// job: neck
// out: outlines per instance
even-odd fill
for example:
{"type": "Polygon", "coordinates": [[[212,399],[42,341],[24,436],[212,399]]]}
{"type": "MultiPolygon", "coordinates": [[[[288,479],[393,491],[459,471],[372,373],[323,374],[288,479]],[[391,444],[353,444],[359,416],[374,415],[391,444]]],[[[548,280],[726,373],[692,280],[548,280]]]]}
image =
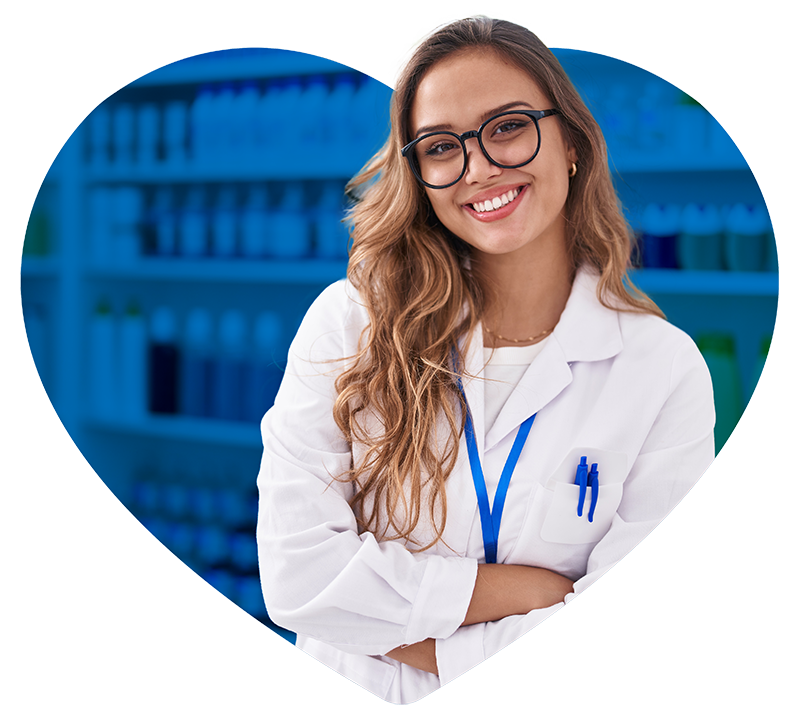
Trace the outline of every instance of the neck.
{"type": "Polygon", "coordinates": [[[492,347],[530,345],[546,338],[558,322],[570,294],[574,275],[570,260],[565,251],[557,251],[538,255],[518,256],[514,253],[503,255],[489,255],[482,253],[473,258],[478,266],[487,291],[488,303],[483,317],[484,333],[484,346],[492,347]]]}

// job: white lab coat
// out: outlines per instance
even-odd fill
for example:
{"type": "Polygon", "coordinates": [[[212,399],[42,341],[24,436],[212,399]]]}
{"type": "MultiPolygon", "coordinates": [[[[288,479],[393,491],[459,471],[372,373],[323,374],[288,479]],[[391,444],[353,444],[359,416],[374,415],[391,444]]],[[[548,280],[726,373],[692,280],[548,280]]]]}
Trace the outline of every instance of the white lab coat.
{"type": "MultiPolygon", "coordinates": [[[[497,621],[461,627],[484,552],[477,501],[463,435],[457,464],[447,483],[447,520],[443,541],[424,553],[411,553],[402,541],[377,542],[371,533],[359,534],[348,502],[353,488],[330,479],[351,467],[351,449],[333,423],[334,381],[344,357],[353,356],[367,318],[353,286],[343,280],[326,289],[310,308],[290,349],[285,377],[273,407],[262,420],[264,451],[258,483],[260,492],[258,531],[259,560],[266,605],[274,622],[298,633],[297,646],[387,701],[404,704],[419,699],[503,648],[565,604],[497,621]],[[435,637],[439,678],[381,656],[401,644],[409,644],[435,637]]],[[[534,412],[539,412],[515,469],[502,516],[497,562],[545,567],[576,580],[572,600],[643,539],[676,505],[712,462],[714,412],[710,377],[699,351],[688,335],[655,316],[609,310],[596,299],[597,276],[580,269],[559,324],[491,426],[484,426],[481,333],[472,341],[464,384],[486,476],[499,476],[520,424],[534,412]],[[593,522],[577,516],[578,488],[574,483],[576,467],[582,455],[598,465],[600,476],[599,500],[593,522]]],[[[426,543],[431,528],[421,520],[417,535],[426,543]]]]}

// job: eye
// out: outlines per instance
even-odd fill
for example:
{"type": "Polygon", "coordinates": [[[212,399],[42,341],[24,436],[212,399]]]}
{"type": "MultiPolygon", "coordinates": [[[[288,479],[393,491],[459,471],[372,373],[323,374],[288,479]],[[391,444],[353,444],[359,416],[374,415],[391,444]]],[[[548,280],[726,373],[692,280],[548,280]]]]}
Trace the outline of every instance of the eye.
{"type": "Polygon", "coordinates": [[[435,159],[441,159],[450,157],[455,153],[461,150],[460,144],[450,137],[431,138],[431,142],[422,143],[421,151],[426,158],[435,159]]]}

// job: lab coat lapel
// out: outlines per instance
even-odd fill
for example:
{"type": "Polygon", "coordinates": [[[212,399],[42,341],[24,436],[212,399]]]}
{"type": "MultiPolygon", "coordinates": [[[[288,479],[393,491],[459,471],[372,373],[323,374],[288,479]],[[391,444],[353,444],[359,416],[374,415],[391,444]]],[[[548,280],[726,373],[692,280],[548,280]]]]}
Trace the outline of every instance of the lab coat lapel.
{"type": "Polygon", "coordinates": [[[578,270],[570,296],[557,326],[543,350],[527,370],[486,435],[483,450],[490,450],[526,419],[549,404],[572,382],[572,364],[577,361],[595,361],[607,359],[617,354],[622,349],[622,343],[617,313],[603,306],[596,297],[598,276],[587,270],[578,270]]]}

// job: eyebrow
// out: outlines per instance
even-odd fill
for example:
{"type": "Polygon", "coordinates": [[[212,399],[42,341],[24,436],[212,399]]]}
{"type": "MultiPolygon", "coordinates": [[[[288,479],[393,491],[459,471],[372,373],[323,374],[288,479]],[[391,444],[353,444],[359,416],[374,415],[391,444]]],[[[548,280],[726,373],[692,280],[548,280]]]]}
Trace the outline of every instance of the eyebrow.
{"type": "MultiPolygon", "coordinates": [[[[507,110],[518,107],[526,107],[533,110],[533,106],[526,102],[522,101],[513,101],[486,111],[480,118],[480,125],[490,118],[507,110]]],[[[452,125],[448,124],[442,124],[438,125],[430,125],[419,128],[415,134],[415,138],[427,133],[441,131],[452,131],[452,125]]]]}

